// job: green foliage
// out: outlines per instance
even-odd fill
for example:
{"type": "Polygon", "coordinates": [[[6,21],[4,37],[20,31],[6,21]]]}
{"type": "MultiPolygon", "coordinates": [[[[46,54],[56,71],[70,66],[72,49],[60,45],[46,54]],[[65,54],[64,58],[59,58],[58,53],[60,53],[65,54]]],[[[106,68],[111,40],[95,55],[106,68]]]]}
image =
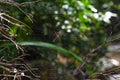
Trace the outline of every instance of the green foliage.
{"type": "MultiPolygon", "coordinates": [[[[19,42],[16,44],[23,46],[38,46],[52,49],[60,52],[67,56],[70,56],[76,59],[77,61],[82,62],[83,62],[82,58],[78,56],[74,53],[63,48],[49,43],[41,42],[30,42],[26,41],[28,42],[19,42]]],[[[0,45],[0,48],[3,47],[9,46],[13,46],[15,44],[11,43],[6,43],[2,45],[0,45]]]]}
{"type": "MultiPolygon", "coordinates": [[[[14,0],[17,2],[10,2],[0,1],[0,8],[1,6],[0,12],[0,16],[1,22],[0,20],[1,25],[6,24],[2,27],[6,28],[2,30],[0,26],[0,38],[2,42],[0,42],[0,49],[1,47],[0,55],[9,58],[13,55],[15,57],[19,55],[19,51],[12,46],[14,44],[17,48],[16,44],[19,44],[23,46],[38,46],[46,48],[50,48],[49,52],[53,50],[50,50],[53,49],[61,52],[65,55],[69,56],[79,62],[84,62],[81,56],[84,56],[83,57],[87,55],[91,49],[95,48],[99,45],[102,44],[109,35],[117,34],[119,31],[119,19],[117,19],[120,14],[120,5],[116,3],[120,1],[116,0],[86,0],[40,0],[42,1],[36,0],[37,1],[31,0],[14,0]],[[10,41],[4,42],[4,39],[10,41]],[[115,20],[112,18],[111,17],[115,17],[115,20]],[[113,30],[115,31],[111,31],[111,27],[113,30]],[[12,41],[12,44],[8,44],[6,43],[11,43],[12,41]],[[20,42],[21,43],[16,43],[16,42],[20,42]],[[7,49],[3,49],[7,47],[7,49]],[[8,47],[11,46],[13,47],[8,47]]],[[[110,38],[106,40],[110,41],[115,40],[119,38],[119,35],[111,37],[110,38]]],[[[88,65],[89,67],[88,71],[89,70],[92,74],[92,69],[90,68],[94,66],[95,65],[88,65]]],[[[98,55],[98,56],[105,52],[103,51],[105,50],[101,50],[98,55]]],[[[43,51],[43,49],[38,49],[38,51],[43,51]]],[[[92,59],[94,64],[96,59],[92,59]]],[[[73,66],[77,66],[77,62],[73,65],[73,66]]],[[[36,50],[36,47],[33,47],[34,51],[36,50]]],[[[49,57],[51,58],[55,57],[53,55],[49,57]]],[[[47,55],[45,54],[46,55],[42,58],[46,58],[47,55]]],[[[42,52],[46,54],[47,51],[42,52]]]]}

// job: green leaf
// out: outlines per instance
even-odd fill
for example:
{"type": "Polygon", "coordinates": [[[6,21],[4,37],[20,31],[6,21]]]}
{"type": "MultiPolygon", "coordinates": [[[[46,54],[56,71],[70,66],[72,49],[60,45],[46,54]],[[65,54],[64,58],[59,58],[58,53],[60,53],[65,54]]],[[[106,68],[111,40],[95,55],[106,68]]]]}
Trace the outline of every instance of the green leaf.
{"type": "MultiPolygon", "coordinates": [[[[23,46],[36,46],[48,48],[59,51],[60,52],[67,56],[69,56],[75,58],[77,61],[82,62],[83,62],[82,58],[78,56],[74,53],[61,47],[55,45],[50,43],[42,42],[19,42],[16,44],[23,46]]],[[[0,45],[0,49],[2,47],[9,46],[13,46],[15,44],[11,43],[7,43],[0,45]]]]}

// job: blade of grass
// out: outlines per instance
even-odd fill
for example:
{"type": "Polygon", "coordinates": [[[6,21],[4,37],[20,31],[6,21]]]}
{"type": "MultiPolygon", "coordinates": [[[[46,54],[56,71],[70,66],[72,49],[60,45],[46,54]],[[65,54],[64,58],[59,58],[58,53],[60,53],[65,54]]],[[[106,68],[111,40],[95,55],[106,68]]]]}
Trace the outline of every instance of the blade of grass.
{"type": "MultiPolygon", "coordinates": [[[[83,62],[82,58],[78,56],[74,53],[68,50],[67,50],[64,48],[57,46],[56,45],[44,42],[33,42],[29,41],[31,42],[19,42],[16,44],[23,46],[36,46],[48,48],[59,51],[60,52],[64,54],[65,55],[75,58],[77,61],[82,62],[83,62]]],[[[13,46],[15,44],[10,43],[7,43],[0,45],[0,49],[2,47],[9,46],[13,46]]]]}

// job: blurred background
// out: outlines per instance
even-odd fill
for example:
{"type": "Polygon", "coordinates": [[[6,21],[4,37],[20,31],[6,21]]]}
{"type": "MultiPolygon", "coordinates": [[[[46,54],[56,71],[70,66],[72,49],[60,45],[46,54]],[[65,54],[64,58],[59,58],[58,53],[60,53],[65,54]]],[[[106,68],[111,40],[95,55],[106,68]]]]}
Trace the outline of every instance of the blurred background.
{"type": "MultiPolygon", "coordinates": [[[[37,73],[41,78],[37,80],[83,80],[95,78],[97,79],[96,73],[100,71],[104,71],[110,69],[114,66],[119,66],[120,50],[119,52],[120,24],[120,0],[0,0],[0,52],[1,62],[7,61],[7,63],[18,63],[18,61],[10,61],[19,57],[32,67],[36,67],[40,69],[37,73]],[[22,43],[16,43],[20,41],[22,43]],[[103,62],[108,61],[109,62],[103,62]]],[[[105,80],[104,78],[100,80],[105,80]]],[[[112,78],[108,80],[113,80],[112,78]]],[[[1,70],[1,74],[3,73],[1,70]]]]}

